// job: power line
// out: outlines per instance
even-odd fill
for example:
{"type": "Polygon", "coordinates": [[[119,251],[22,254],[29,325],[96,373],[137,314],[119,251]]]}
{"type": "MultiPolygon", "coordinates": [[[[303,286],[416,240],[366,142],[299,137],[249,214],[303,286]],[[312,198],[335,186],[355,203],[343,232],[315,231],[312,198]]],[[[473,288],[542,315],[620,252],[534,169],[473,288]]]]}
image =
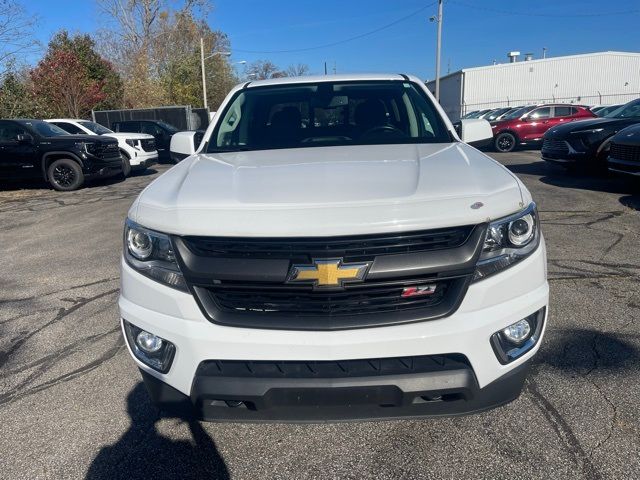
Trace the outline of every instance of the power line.
{"type": "Polygon", "coordinates": [[[437,1],[428,4],[411,13],[392,22],[367,32],[341,40],[317,46],[294,49],[278,50],[254,50],[232,49],[236,52],[258,54],[290,53],[316,50],[335,46],[363,38],[372,35],[409,19],[419,14],[438,3],[437,1]]]}
{"type": "Polygon", "coordinates": [[[472,4],[457,0],[446,0],[450,3],[453,3],[462,6],[492,13],[497,13],[506,15],[521,16],[530,16],[552,18],[557,18],[561,19],[570,18],[600,17],[605,16],[627,15],[629,14],[640,13],[640,9],[635,9],[622,11],[591,13],[580,13],[570,14],[548,13],[526,12],[520,12],[508,10],[504,10],[472,4]]]}

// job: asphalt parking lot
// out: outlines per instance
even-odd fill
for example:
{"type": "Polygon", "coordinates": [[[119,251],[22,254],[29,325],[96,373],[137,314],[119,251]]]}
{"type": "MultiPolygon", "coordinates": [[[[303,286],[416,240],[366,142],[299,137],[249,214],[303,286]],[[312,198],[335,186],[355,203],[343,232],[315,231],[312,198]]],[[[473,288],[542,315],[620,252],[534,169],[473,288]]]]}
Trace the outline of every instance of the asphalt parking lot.
{"type": "Polygon", "coordinates": [[[192,423],[164,417],[149,403],[138,373],[123,344],[118,325],[117,298],[122,225],[128,208],[140,190],[167,167],[162,165],[125,181],[102,182],[76,192],[62,194],[38,185],[0,187],[0,477],[9,479],[62,478],[225,478],[244,479],[267,478],[640,478],[640,182],[570,175],[539,160],[539,152],[529,151],[492,156],[506,165],[527,184],[539,206],[548,249],[551,290],[551,315],[547,334],[522,397],[508,406],[475,416],[438,419],[311,425],[271,424],[267,425],[192,423]]]}

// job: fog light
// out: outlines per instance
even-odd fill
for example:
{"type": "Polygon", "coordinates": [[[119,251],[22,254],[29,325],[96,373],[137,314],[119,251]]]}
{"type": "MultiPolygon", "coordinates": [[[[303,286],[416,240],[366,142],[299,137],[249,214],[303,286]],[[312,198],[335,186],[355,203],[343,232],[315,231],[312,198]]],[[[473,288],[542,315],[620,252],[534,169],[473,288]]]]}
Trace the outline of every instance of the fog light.
{"type": "Polygon", "coordinates": [[[506,339],[516,344],[520,344],[524,342],[530,335],[531,331],[531,327],[527,319],[523,319],[505,328],[502,332],[506,339]]]}
{"type": "Polygon", "coordinates": [[[534,313],[493,334],[490,339],[490,342],[495,354],[501,364],[507,364],[517,359],[529,351],[537,344],[542,332],[545,316],[546,308],[542,308],[534,313]]]}
{"type": "Polygon", "coordinates": [[[152,333],[146,331],[124,320],[123,321],[127,341],[132,352],[139,361],[152,368],[162,373],[167,373],[171,366],[175,352],[175,346],[170,342],[152,333]]]}
{"type": "Polygon", "coordinates": [[[155,353],[159,351],[163,346],[163,342],[161,338],[157,336],[143,330],[136,336],[136,343],[141,349],[147,353],[155,353]]]}

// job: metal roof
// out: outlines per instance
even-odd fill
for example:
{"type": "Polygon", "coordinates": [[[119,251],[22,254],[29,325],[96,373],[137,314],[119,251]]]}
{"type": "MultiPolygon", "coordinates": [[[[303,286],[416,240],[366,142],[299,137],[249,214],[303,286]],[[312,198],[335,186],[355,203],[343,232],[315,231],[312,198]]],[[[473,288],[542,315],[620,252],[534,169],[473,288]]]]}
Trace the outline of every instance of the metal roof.
{"type": "MultiPolygon", "coordinates": [[[[441,77],[441,80],[445,78],[472,71],[476,71],[492,69],[510,68],[524,64],[531,65],[529,64],[551,63],[557,61],[562,61],[568,59],[593,57],[606,56],[617,56],[640,57],[640,53],[634,52],[608,51],[604,51],[602,52],[597,52],[582,54],[542,58],[525,61],[498,63],[494,65],[490,65],[466,68],[461,69],[441,77]]],[[[429,80],[429,83],[434,82],[436,80],[429,80]]]]}

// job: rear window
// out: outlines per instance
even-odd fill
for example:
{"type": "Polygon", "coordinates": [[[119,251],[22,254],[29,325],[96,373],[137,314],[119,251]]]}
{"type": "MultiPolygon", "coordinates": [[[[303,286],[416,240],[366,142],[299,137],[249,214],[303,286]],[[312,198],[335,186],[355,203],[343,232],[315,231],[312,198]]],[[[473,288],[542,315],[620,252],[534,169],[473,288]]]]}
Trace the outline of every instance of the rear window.
{"type": "Polygon", "coordinates": [[[105,135],[113,132],[109,129],[101,125],[94,122],[86,121],[80,121],[78,123],[94,133],[98,135],[105,135]]]}
{"type": "Polygon", "coordinates": [[[51,137],[69,135],[69,133],[61,128],[47,122],[42,121],[38,120],[31,120],[22,122],[22,124],[36,131],[40,135],[44,137],[51,137]]]}
{"type": "Polygon", "coordinates": [[[248,88],[238,92],[219,117],[220,121],[212,134],[208,147],[209,152],[313,147],[373,144],[440,143],[450,142],[449,134],[441,118],[427,95],[410,82],[392,81],[366,81],[362,82],[325,82],[248,88]]]}
{"type": "Polygon", "coordinates": [[[570,116],[577,112],[577,109],[573,108],[569,106],[556,106],[555,109],[555,116],[557,117],[561,117],[570,116]]]}
{"type": "Polygon", "coordinates": [[[139,122],[118,122],[113,124],[114,130],[117,132],[127,132],[140,133],[140,126],[139,122]]]}
{"type": "Polygon", "coordinates": [[[550,117],[551,115],[551,108],[549,107],[542,107],[544,108],[539,108],[533,111],[529,114],[529,118],[538,119],[545,119],[550,117]]]}

